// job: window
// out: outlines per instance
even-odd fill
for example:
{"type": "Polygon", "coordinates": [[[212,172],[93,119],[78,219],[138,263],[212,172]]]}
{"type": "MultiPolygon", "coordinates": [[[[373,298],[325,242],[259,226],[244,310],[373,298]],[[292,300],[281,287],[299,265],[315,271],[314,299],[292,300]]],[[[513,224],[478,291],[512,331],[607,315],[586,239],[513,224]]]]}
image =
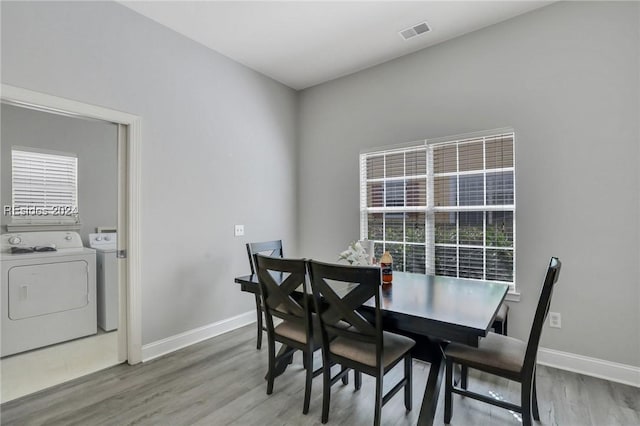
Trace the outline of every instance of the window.
{"type": "Polygon", "coordinates": [[[376,258],[387,249],[393,257],[395,270],[510,283],[514,291],[515,247],[514,133],[510,131],[446,141],[426,141],[407,147],[364,153],[360,155],[361,237],[376,241],[376,258]]]}
{"type": "Polygon", "coordinates": [[[11,208],[12,222],[30,224],[52,223],[69,224],[78,222],[77,193],[77,156],[66,154],[65,155],[41,152],[24,149],[12,149],[12,204],[11,208]]]}

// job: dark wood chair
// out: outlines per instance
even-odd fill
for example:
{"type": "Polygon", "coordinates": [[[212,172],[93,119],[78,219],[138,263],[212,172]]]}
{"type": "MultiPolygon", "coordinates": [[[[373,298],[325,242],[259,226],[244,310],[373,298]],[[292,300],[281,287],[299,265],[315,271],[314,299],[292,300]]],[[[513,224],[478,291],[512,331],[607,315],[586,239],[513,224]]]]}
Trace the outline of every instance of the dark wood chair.
{"type": "MultiPolygon", "coordinates": [[[[265,254],[271,257],[278,257],[282,258],[284,256],[282,242],[281,240],[275,240],[271,241],[252,243],[247,243],[246,246],[248,256],[252,275],[256,273],[257,269],[255,263],[255,254],[265,254]]],[[[266,331],[263,322],[263,308],[262,310],[260,295],[256,293],[255,298],[257,317],[257,349],[261,349],[263,332],[266,331]]]]}
{"type": "Polygon", "coordinates": [[[330,402],[331,386],[347,373],[349,369],[354,369],[356,390],[360,389],[362,372],[376,378],[376,393],[374,425],[380,425],[382,406],[404,386],[405,404],[406,410],[411,410],[412,404],[411,382],[412,370],[411,350],[415,342],[407,337],[383,331],[380,307],[381,301],[381,276],[379,267],[356,267],[308,261],[315,308],[319,319],[323,353],[323,395],[322,424],[328,421],[330,402]],[[404,377],[383,397],[383,376],[404,359],[404,377]],[[371,298],[375,299],[375,321],[371,324],[356,310],[371,298]],[[332,363],[342,364],[343,369],[332,378],[330,368],[332,363]]]}
{"type": "Polygon", "coordinates": [[[269,395],[273,392],[276,364],[280,360],[290,358],[296,350],[302,351],[306,373],[305,391],[303,409],[303,413],[307,414],[309,409],[312,381],[313,377],[322,373],[322,367],[313,372],[313,352],[321,347],[320,342],[313,337],[313,324],[308,297],[294,297],[300,294],[307,294],[306,271],[306,265],[304,260],[274,258],[256,254],[255,259],[261,292],[262,304],[264,308],[268,343],[269,363],[267,377],[267,391],[269,395]],[[275,349],[276,341],[289,348],[276,356],[275,349]],[[274,325],[274,316],[283,320],[279,325],[274,325]]]}
{"type": "Polygon", "coordinates": [[[448,425],[452,416],[452,393],[463,395],[490,404],[514,411],[522,414],[522,422],[524,426],[530,426],[532,422],[531,417],[539,421],[539,416],[536,391],[536,358],[543,325],[548,312],[554,287],[558,279],[561,267],[561,263],[555,256],[550,262],[542,289],[529,337],[528,342],[491,332],[481,340],[478,348],[454,343],[449,344],[445,350],[446,364],[445,406],[444,423],[448,425]],[[467,390],[467,381],[464,375],[459,389],[453,381],[453,364],[460,364],[464,369],[471,368],[502,377],[521,383],[521,400],[519,405],[495,399],[467,390]]]}

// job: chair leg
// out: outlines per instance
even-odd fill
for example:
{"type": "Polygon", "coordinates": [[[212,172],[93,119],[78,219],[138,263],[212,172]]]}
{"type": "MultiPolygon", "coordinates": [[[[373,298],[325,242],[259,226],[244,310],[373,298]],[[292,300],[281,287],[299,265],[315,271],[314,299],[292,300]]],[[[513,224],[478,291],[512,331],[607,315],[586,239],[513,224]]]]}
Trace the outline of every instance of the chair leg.
{"type": "MultiPolygon", "coordinates": [[[[451,420],[452,414],[452,398],[453,376],[453,369],[454,367],[452,359],[446,359],[445,385],[445,400],[444,423],[449,424],[451,420]]],[[[463,375],[465,370],[465,368],[463,365],[463,375]]]]}
{"type": "Polygon", "coordinates": [[[537,398],[536,381],[536,376],[535,378],[536,373],[534,372],[533,382],[532,387],[532,408],[533,408],[532,412],[534,420],[539,421],[540,421],[540,417],[539,415],[537,398]]]}
{"type": "Polygon", "coordinates": [[[379,426],[381,422],[381,416],[383,393],[383,373],[381,370],[376,377],[376,388],[375,403],[374,426],[379,426]]]}
{"type": "Polygon", "coordinates": [[[522,417],[522,426],[532,426],[532,383],[531,378],[526,378],[522,383],[521,397],[522,417]]]}
{"type": "Polygon", "coordinates": [[[255,296],[257,316],[257,349],[260,350],[262,345],[263,325],[263,319],[260,296],[256,294],[255,296]]]}
{"type": "Polygon", "coordinates": [[[506,336],[508,333],[507,327],[508,323],[508,321],[507,317],[505,317],[503,325],[503,332],[502,334],[506,336]]]}
{"type": "Polygon", "coordinates": [[[323,424],[327,423],[328,419],[330,403],[331,383],[331,366],[328,359],[323,358],[323,398],[322,415],[321,420],[323,424]]]}
{"type": "MultiPolygon", "coordinates": [[[[348,374],[344,374],[342,377],[342,382],[344,385],[348,385],[349,381],[348,374]]],[[[347,370],[347,368],[343,366],[341,366],[341,372],[347,370]]]]}
{"type": "Polygon", "coordinates": [[[360,390],[361,389],[362,379],[362,374],[360,371],[354,370],[354,386],[356,391],[360,390]]]}
{"type": "Polygon", "coordinates": [[[404,361],[405,373],[405,378],[406,382],[404,387],[405,405],[406,410],[410,411],[412,408],[412,358],[410,353],[406,353],[404,361]]]}
{"type": "Polygon", "coordinates": [[[276,359],[275,352],[275,343],[272,339],[268,339],[268,350],[269,354],[268,361],[267,384],[267,393],[268,395],[272,394],[273,390],[274,382],[274,374],[276,362],[275,357],[276,359]]]}
{"type": "Polygon", "coordinates": [[[467,389],[468,381],[468,367],[464,365],[462,365],[461,368],[461,388],[466,390],[467,389]]]}
{"type": "Polygon", "coordinates": [[[303,409],[303,414],[307,414],[309,410],[311,392],[313,375],[313,350],[309,350],[304,353],[304,357],[306,365],[306,372],[305,391],[303,409]]]}

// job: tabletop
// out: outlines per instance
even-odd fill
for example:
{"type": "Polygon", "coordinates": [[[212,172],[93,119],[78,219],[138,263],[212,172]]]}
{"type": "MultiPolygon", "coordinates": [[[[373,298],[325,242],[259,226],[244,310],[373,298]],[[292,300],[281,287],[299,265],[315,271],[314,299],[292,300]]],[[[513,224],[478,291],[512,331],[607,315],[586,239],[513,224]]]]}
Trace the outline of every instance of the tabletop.
{"type": "MultiPolygon", "coordinates": [[[[479,337],[484,337],[491,326],[496,313],[504,299],[508,290],[508,284],[449,277],[428,275],[393,271],[393,283],[382,287],[381,309],[388,319],[395,319],[399,328],[419,334],[428,334],[433,337],[477,346],[479,337]]],[[[244,291],[257,292],[258,282],[256,274],[235,278],[236,283],[241,284],[244,291]]],[[[363,310],[374,309],[374,300],[364,303],[363,310]]]]}

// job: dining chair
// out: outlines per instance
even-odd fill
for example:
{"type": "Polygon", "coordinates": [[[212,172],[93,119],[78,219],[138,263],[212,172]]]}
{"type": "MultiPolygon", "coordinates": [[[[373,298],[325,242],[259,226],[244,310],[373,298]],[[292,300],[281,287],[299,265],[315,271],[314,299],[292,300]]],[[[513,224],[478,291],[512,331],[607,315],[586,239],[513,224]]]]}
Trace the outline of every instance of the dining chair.
{"type": "Polygon", "coordinates": [[[411,350],[416,342],[407,337],[383,331],[381,311],[381,273],[378,267],[360,267],[330,264],[310,260],[308,264],[315,307],[319,320],[322,346],[323,366],[323,394],[322,423],[327,423],[330,404],[331,387],[350,369],[354,370],[356,391],[361,387],[362,373],[373,376],[376,380],[374,425],[379,425],[381,420],[381,408],[404,386],[405,404],[406,410],[411,410],[412,404],[412,361],[411,350]],[[404,359],[404,377],[383,396],[383,376],[397,364],[404,359]],[[375,304],[375,316],[372,324],[356,310],[373,297],[375,304]],[[343,369],[332,378],[330,367],[332,363],[342,364],[343,369]]]}
{"type": "Polygon", "coordinates": [[[477,348],[451,342],[445,349],[446,365],[445,404],[444,423],[449,424],[452,416],[452,394],[455,393],[522,414],[522,422],[524,426],[530,426],[532,422],[531,417],[539,421],[539,415],[536,390],[536,358],[543,325],[548,312],[554,287],[558,279],[562,263],[557,258],[552,257],[545,277],[530,333],[528,342],[491,332],[480,341],[477,348]],[[464,368],[476,369],[491,374],[521,383],[521,400],[519,405],[504,401],[495,399],[467,390],[467,381],[464,376],[459,389],[453,381],[453,364],[459,364],[464,368]]]}
{"type": "MultiPolygon", "coordinates": [[[[262,254],[266,254],[271,257],[278,257],[282,258],[284,256],[282,242],[281,240],[270,241],[253,243],[247,243],[246,246],[250,266],[251,274],[256,274],[255,255],[260,253],[262,254]]],[[[255,298],[257,317],[257,349],[261,349],[262,345],[262,341],[263,331],[266,331],[263,322],[263,310],[261,304],[261,299],[259,294],[255,294],[255,298]]]]}
{"type": "Polygon", "coordinates": [[[308,298],[304,296],[307,292],[305,260],[276,258],[269,257],[258,254],[255,257],[267,332],[268,353],[267,394],[272,394],[274,385],[276,363],[283,359],[290,358],[296,350],[302,351],[306,373],[303,413],[307,415],[309,408],[312,382],[312,378],[322,373],[322,367],[313,372],[313,351],[322,348],[318,338],[314,340],[313,325],[308,298]],[[289,349],[276,356],[275,349],[276,342],[286,345],[289,349]],[[274,317],[282,319],[278,326],[274,325],[274,317]],[[293,297],[297,294],[302,294],[302,297],[293,297]]]}

